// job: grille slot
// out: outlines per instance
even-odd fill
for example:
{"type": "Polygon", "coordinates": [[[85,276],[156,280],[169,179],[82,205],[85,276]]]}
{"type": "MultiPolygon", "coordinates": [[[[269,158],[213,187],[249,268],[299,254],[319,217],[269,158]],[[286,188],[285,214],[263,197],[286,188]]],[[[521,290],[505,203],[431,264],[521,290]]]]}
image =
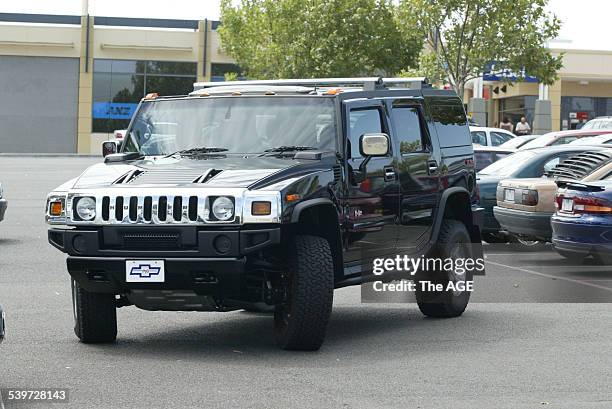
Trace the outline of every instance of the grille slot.
{"type": "Polygon", "coordinates": [[[198,196],[178,196],[163,196],[159,197],[145,196],[120,196],[114,197],[106,196],[102,197],[98,208],[100,211],[102,221],[107,222],[126,222],[137,223],[141,222],[158,223],[176,223],[199,222],[198,216],[204,214],[204,208],[205,198],[198,198],[198,196]]]}
{"type": "Polygon", "coordinates": [[[125,249],[138,250],[161,249],[180,249],[182,246],[180,233],[176,232],[163,232],[165,233],[157,232],[124,232],[122,238],[123,242],[123,246],[125,249]]]}

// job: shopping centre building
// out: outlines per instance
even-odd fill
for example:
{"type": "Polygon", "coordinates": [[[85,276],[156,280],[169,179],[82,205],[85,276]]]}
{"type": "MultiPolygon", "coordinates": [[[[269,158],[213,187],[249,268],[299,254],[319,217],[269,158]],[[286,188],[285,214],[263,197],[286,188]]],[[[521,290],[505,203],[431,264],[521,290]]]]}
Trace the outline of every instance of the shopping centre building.
{"type": "Polygon", "coordinates": [[[189,93],[195,81],[223,80],[225,73],[239,71],[232,59],[221,52],[216,21],[178,20],[0,13],[0,152],[99,153],[102,141],[112,137],[113,130],[125,128],[140,99],[150,92],[173,95],[189,93]]]}
{"type": "MultiPolygon", "coordinates": [[[[101,141],[113,137],[113,130],[125,128],[140,99],[149,92],[175,95],[190,92],[195,81],[223,80],[225,73],[240,71],[233,60],[222,52],[217,30],[219,22],[213,21],[125,18],[96,16],[46,15],[0,13],[0,152],[99,153],[101,141]]],[[[524,115],[538,132],[575,128],[579,122],[598,116],[612,115],[612,51],[563,50],[555,49],[555,53],[564,53],[564,66],[559,73],[559,81],[545,88],[534,77],[509,85],[499,81],[501,74],[492,67],[482,79],[471,82],[464,97],[469,112],[478,123],[494,126],[506,115],[515,123],[524,115]]]]}
{"type": "Polygon", "coordinates": [[[500,80],[504,73],[491,70],[480,79],[471,82],[464,98],[475,121],[483,125],[496,126],[504,117],[508,117],[513,123],[519,122],[521,116],[525,116],[536,132],[541,133],[551,130],[575,129],[580,123],[598,116],[612,116],[612,51],[604,51],[565,49],[551,49],[554,55],[563,54],[563,66],[558,73],[558,79],[552,86],[544,86],[535,78],[526,76],[524,81],[507,84],[500,80]]]}

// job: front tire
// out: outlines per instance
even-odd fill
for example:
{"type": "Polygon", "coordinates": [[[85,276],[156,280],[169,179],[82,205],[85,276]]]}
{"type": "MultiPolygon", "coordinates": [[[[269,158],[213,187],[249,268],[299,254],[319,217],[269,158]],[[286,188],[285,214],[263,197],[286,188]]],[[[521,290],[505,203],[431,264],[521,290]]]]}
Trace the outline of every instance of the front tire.
{"type": "MultiPolygon", "coordinates": [[[[469,303],[470,291],[446,291],[448,283],[468,282],[473,280],[473,271],[466,268],[463,274],[459,274],[455,271],[441,271],[423,272],[419,281],[429,281],[433,284],[442,284],[445,291],[432,291],[422,290],[420,282],[417,285],[416,298],[419,308],[424,315],[437,318],[447,318],[461,316],[469,303]]],[[[452,259],[454,264],[458,258],[473,258],[470,236],[464,224],[455,220],[444,220],[438,239],[438,250],[436,256],[443,260],[452,259]]]]}
{"type": "Polygon", "coordinates": [[[114,294],[109,294],[91,293],[84,290],[72,279],[72,287],[73,309],[75,323],[74,330],[77,337],[84,343],[109,343],[116,341],[117,331],[117,319],[115,298],[114,294]]]}
{"type": "Polygon", "coordinates": [[[333,261],[329,243],[321,237],[305,235],[297,235],[290,245],[288,272],[282,278],[286,301],[276,306],[274,321],[274,334],[277,345],[283,349],[313,351],[319,349],[323,343],[328,322],[331,315],[333,301],[334,277],[333,261]]]}

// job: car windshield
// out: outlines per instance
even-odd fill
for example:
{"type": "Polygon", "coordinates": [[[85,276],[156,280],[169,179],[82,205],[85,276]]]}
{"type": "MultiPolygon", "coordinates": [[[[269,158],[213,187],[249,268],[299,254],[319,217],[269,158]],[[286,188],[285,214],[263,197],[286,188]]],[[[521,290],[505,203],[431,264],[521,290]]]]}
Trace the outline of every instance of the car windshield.
{"type": "Polygon", "coordinates": [[[548,146],[549,145],[556,140],[554,134],[546,134],[541,136],[540,136],[520,147],[520,149],[528,149],[548,146]]]}
{"type": "Polygon", "coordinates": [[[529,136],[521,136],[515,137],[507,141],[500,145],[501,149],[502,148],[514,149],[526,144],[527,143],[531,140],[535,139],[536,138],[531,135],[527,135],[529,136]]]}
{"type": "Polygon", "coordinates": [[[589,129],[593,130],[602,129],[612,129],[612,119],[597,119],[589,121],[583,125],[581,129],[589,129]]]}
{"type": "Polygon", "coordinates": [[[517,171],[522,168],[524,164],[532,158],[538,155],[538,153],[534,151],[520,151],[507,156],[488,166],[479,172],[479,175],[491,175],[504,177],[513,175],[517,171]]]}
{"type": "Polygon", "coordinates": [[[166,155],[181,151],[189,150],[204,155],[213,152],[234,153],[259,153],[276,148],[295,147],[301,149],[335,150],[335,139],[336,133],[334,104],[332,99],[319,97],[234,97],[171,99],[151,101],[145,101],[137,112],[129,130],[129,136],[124,152],[140,152],[146,155],[166,155]]]}

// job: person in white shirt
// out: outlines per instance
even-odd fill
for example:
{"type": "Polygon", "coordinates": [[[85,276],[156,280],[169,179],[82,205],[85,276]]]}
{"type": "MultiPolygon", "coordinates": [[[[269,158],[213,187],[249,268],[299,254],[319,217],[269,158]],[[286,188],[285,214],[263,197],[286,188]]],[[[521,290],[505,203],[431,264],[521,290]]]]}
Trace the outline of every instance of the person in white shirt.
{"type": "Polygon", "coordinates": [[[520,122],[516,124],[515,133],[518,135],[527,135],[531,133],[531,129],[530,126],[527,122],[525,117],[521,117],[521,118],[520,122]]]}

